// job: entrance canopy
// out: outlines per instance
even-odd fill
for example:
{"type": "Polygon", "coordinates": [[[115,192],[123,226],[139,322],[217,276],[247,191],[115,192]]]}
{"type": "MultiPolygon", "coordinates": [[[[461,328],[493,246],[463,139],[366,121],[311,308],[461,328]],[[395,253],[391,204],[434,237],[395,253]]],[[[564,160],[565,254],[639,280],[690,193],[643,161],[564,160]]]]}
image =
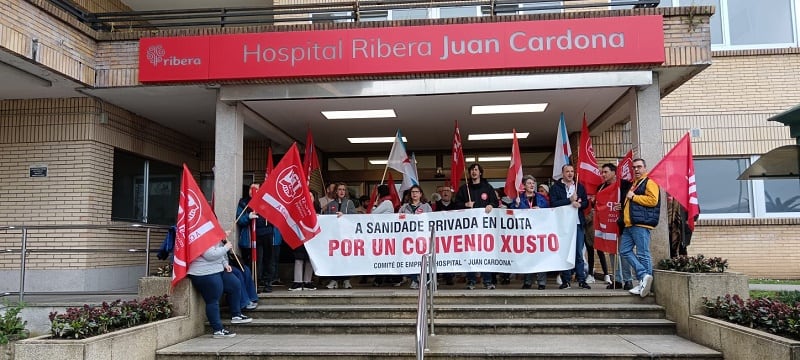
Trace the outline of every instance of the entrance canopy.
{"type": "Polygon", "coordinates": [[[798,144],[782,146],[772,150],[762,156],[738,177],[738,180],[744,180],[761,178],[768,179],[796,179],[800,178],[800,105],[768,119],[770,121],[777,121],[789,126],[791,135],[797,139],[798,144]]]}

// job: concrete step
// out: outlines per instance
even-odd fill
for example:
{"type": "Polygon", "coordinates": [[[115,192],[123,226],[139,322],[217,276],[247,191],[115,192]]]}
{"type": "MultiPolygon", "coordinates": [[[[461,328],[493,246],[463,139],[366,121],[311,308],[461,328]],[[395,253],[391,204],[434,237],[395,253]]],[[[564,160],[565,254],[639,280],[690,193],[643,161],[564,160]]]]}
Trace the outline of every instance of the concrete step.
{"type": "MultiPolygon", "coordinates": [[[[519,304],[543,305],[548,304],[554,305],[567,303],[593,305],[602,304],[655,304],[654,295],[643,298],[632,295],[623,290],[594,289],[588,290],[574,288],[563,290],[522,290],[518,289],[476,290],[440,290],[436,293],[435,304],[440,305],[471,304],[469,305],[500,304],[506,305],[519,304]]],[[[289,292],[277,290],[271,293],[260,294],[259,303],[264,306],[281,305],[343,305],[366,304],[392,305],[399,304],[417,304],[418,291],[409,289],[397,289],[369,288],[367,289],[347,289],[304,291],[289,292]]]]}
{"type": "MultiPolygon", "coordinates": [[[[425,359],[477,360],[482,359],[548,359],[571,360],[598,358],[615,360],[648,359],[694,359],[723,360],[722,354],[674,335],[597,335],[575,334],[573,335],[437,335],[429,338],[425,359]]],[[[240,335],[226,339],[213,339],[208,335],[189,340],[157,351],[157,360],[201,360],[269,358],[279,360],[339,359],[358,360],[374,359],[403,360],[416,359],[414,335],[349,335],[341,334],[325,336],[296,334],[288,335],[240,335]]]]}
{"type": "MultiPolygon", "coordinates": [[[[436,333],[451,335],[470,335],[475,334],[498,335],[545,334],[612,334],[616,335],[631,334],[651,334],[666,335],[675,333],[675,322],[663,319],[593,319],[589,318],[539,319],[486,319],[482,318],[466,319],[436,319],[434,324],[436,333]]],[[[416,319],[377,318],[375,319],[254,319],[252,323],[235,325],[225,321],[225,326],[235,332],[242,334],[311,334],[321,335],[342,334],[414,334],[416,319]]],[[[210,328],[206,327],[207,332],[211,332],[210,328]]]]}
{"type": "MultiPolygon", "coordinates": [[[[474,319],[478,318],[493,319],[517,319],[524,318],[531,319],[554,318],[611,318],[634,319],[652,319],[665,318],[663,307],[653,304],[554,304],[532,305],[527,304],[511,305],[484,304],[479,306],[454,304],[435,305],[435,318],[440,319],[474,319]]],[[[398,319],[415,319],[417,306],[409,304],[385,305],[368,304],[364,305],[262,305],[256,310],[247,312],[248,316],[258,319],[366,319],[375,318],[398,319]]]]}

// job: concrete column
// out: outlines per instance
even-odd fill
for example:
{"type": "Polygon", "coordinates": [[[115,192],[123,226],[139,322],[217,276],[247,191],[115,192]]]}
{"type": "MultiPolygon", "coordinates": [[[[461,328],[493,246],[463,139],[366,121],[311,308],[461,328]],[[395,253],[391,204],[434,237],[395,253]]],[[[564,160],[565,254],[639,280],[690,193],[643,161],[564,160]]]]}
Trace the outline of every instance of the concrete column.
{"type": "Polygon", "coordinates": [[[236,243],[236,228],[234,222],[236,215],[236,204],[241,196],[243,167],[243,138],[244,120],[243,109],[237,103],[229,104],[217,99],[216,106],[214,175],[214,191],[216,207],[215,211],[221,225],[225,231],[231,231],[229,238],[236,243]]]}
{"type": "MultiPolygon", "coordinates": [[[[663,140],[660,110],[660,102],[661,98],[659,86],[658,74],[654,72],[652,85],[637,89],[631,113],[631,136],[632,144],[635,150],[635,156],[644,159],[649,170],[663,158],[663,140]]],[[[666,213],[666,194],[662,189],[661,194],[661,214],[659,224],[651,233],[651,253],[654,268],[657,268],[657,263],[661,260],[669,257],[668,223],[666,213]]]]}

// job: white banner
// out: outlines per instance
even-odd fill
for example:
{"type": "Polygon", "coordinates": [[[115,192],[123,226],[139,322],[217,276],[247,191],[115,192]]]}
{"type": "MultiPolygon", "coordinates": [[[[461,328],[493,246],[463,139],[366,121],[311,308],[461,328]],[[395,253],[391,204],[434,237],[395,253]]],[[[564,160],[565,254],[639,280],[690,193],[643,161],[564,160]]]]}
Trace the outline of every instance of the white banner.
{"type": "Polygon", "coordinates": [[[570,269],[575,265],[577,210],[569,205],[557,208],[514,210],[496,209],[487,215],[484,209],[476,209],[415,214],[382,214],[360,215],[319,215],[320,233],[305,244],[316,274],[322,276],[411,274],[420,272],[421,256],[428,251],[432,230],[435,238],[437,271],[441,273],[458,272],[481,272],[530,273],[570,269]]]}

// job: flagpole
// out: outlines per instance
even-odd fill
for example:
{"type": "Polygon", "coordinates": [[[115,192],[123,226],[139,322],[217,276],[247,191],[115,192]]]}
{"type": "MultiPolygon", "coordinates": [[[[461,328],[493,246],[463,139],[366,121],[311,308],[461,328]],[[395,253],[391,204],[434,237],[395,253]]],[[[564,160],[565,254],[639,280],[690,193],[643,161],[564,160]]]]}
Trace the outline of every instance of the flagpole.
{"type": "Polygon", "coordinates": [[[257,266],[256,229],[256,219],[250,219],[249,227],[251,239],[251,261],[252,279],[257,289],[257,275],[256,277],[257,271],[256,266],[257,266]]]}
{"type": "MultiPolygon", "coordinates": [[[[470,180],[467,175],[467,171],[465,166],[464,170],[464,174],[466,190],[468,197],[468,202],[472,202],[471,195],[469,189],[469,184],[470,180]]],[[[457,192],[457,189],[456,190],[457,192]]]]}

